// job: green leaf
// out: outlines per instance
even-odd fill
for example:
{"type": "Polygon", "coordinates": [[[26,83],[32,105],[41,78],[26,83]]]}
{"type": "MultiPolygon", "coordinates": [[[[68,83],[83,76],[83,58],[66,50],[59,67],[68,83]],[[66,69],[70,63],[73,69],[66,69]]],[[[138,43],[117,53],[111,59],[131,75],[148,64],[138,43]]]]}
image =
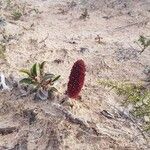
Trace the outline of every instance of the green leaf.
{"type": "Polygon", "coordinates": [[[54,76],[54,74],[45,74],[45,76],[43,78],[44,81],[48,80],[52,80],[52,79],[54,76]]]}
{"type": "Polygon", "coordinates": [[[46,62],[47,61],[43,61],[40,65],[40,69],[43,69],[46,62]]]}
{"type": "Polygon", "coordinates": [[[52,82],[53,82],[57,81],[60,77],[60,75],[59,75],[53,79],[52,82]]]}
{"type": "Polygon", "coordinates": [[[25,69],[21,69],[20,72],[27,74],[29,76],[31,76],[30,71],[25,69]]]}
{"type": "Polygon", "coordinates": [[[19,81],[20,83],[29,84],[35,84],[35,83],[32,79],[28,78],[25,78],[19,81]]]}
{"type": "Polygon", "coordinates": [[[44,68],[46,61],[44,61],[39,65],[40,67],[40,75],[43,75],[44,73],[44,68]]]}
{"type": "Polygon", "coordinates": [[[52,92],[58,92],[58,91],[55,87],[51,87],[49,91],[52,92]]]}
{"type": "Polygon", "coordinates": [[[38,75],[39,68],[39,64],[35,63],[32,67],[31,70],[31,74],[34,78],[35,77],[38,75]]]}

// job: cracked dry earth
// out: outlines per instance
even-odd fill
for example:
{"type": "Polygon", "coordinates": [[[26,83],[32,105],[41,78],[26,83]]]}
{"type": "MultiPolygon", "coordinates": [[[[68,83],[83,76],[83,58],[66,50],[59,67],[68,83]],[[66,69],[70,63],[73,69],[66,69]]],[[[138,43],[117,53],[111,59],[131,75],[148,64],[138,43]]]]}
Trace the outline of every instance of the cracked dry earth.
{"type": "Polygon", "coordinates": [[[11,73],[17,81],[23,76],[19,73],[20,69],[30,67],[33,63],[38,62],[47,61],[46,70],[62,76],[56,85],[59,91],[53,100],[41,101],[34,101],[32,95],[27,97],[20,97],[19,93],[16,88],[9,92],[4,91],[0,93],[0,150],[146,150],[150,149],[149,144],[149,137],[145,134],[143,135],[140,128],[136,122],[123,112],[127,110],[122,104],[123,98],[117,96],[114,92],[99,86],[98,79],[111,79],[121,81],[125,81],[140,82],[145,76],[143,72],[144,68],[150,65],[150,50],[146,49],[141,55],[139,53],[140,49],[135,42],[141,34],[148,36],[150,35],[150,0],[76,0],[72,1],[66,0],[16,0],[10,1],[4,0],[0,0],[0,42],[6,46],[5,54],[5,58],[0,58],[0,70],[8,77],[11,73]],[[87,68],[85,85],[81,94],[81,100],[75,101],[70,99],[61,105],[60,102],[64,97],[71,67],[77,59],[82,59],[85,61],[87,68]],[[15,11],[19,11],[22,15],[18,20],[14,20],[13,15],[15,11]]]}

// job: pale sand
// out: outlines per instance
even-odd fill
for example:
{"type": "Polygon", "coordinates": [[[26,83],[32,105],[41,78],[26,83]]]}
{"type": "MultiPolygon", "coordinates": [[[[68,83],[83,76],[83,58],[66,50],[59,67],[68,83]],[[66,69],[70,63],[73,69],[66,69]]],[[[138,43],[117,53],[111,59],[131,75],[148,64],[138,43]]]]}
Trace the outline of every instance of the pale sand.
{"type": "MultiPolygon", "coordinates": [[[[98,130],[98,135],[87,132],[78,125],[69,122],[62,118],[62,114],[55,109],[50,101],[38,102],[33,101],[32,97],[20,98],[16,101],[16,94],[6,93],[2,93],[0,97],[0,128],[11,127],[16,127],[18,130],[6,135],[0,135],[0,150],[18,150],[20,146],[20,150],[60,150],[106,150],[137,150],[148,149],[148,144],[135,125],[128,119],[122,118],[109,119],[100,114],[101,110],[106,110],[114,115],[119,114],[116,109],[120,110],[124,109],[121,105],[123,98],[117,96],[114,91],[109,91],[98,84],[98,79],[109,79],[121,81],[128,80],[132,82],[140,82],[145,76],[143,72],[146,65],[150,65],[150,49],[146,49],[140,56],[138,52],[141,49],[133,42],[138,39],[140,35],[150,36],[150,4],[149,0],[95,0],[74,0],[75,3],[65,0],[13,0],[14,6],[9,5],[7,9],[5,7],[5,0],[1,0],[2,8],[0,4],[0,13],[2,18],[5,19],[6,25],[0,27],[0,32],[4,31],[5,36],[13,38],[6,42],[6,61],[0,60],[1,70],[7,76],[12,73],[16,80],[21,79],[20,69],[30,67],[33,63],[38,62],[47,61],[46,70],[56,74],[60,74],[61,78],[56,85],[60,93],[59,94],[61,98],[65,92],[71,67],[76,60],[81,59],[85,61],[87,68],[85,85],[81,93],[82,101],[75,101],[72,109],[68,109],[77,117],[89,122],[90,126],[98,130]],[[32,109],[37,113],[36,122],[29,126],[26,118],[22,112],[27,109],[32,109]],[[17,4],[21,10],[24,8],[24,15],[17,21],[12,20],[10,16],[13,9],[17,10],[17,4]],[[85,8],[88,10],[89,17],[84,20],[79,19],[85,8]],[[94,39],[98,36],[102,37],[100,44],[94,39]],[[61,63],[55,63],[55,59],[60,59],[61,63]]],[[[3,38],[0,34],[0,39],[2,42],[3,38]]]]}

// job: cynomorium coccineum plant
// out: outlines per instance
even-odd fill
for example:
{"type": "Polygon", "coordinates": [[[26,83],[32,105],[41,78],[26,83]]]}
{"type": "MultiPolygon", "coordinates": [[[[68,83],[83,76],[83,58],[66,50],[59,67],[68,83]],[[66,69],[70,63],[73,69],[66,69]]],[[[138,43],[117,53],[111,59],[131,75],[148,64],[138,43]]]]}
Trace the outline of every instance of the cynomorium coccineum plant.
{"type": "Polygon", "coordinates": [[[70,76],[69,75],[69,80],[67,90],[67,94],[69,98],[77,99],[79,96],[79,94],[83,86],[84,82],[86,69],[85,64],[83,60],[79,60],[75,62],[72,68],[70,76]]]}

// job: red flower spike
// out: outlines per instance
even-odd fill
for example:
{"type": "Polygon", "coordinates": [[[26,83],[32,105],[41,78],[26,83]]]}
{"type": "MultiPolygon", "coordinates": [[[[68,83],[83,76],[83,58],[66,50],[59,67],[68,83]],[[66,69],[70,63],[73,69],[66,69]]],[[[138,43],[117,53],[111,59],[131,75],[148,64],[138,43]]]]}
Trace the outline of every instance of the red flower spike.
{"type": "Polygon", "coordinates": [[[77,99],[79,96],[79,94],[83,86],[85,77],[85,72],[86,70],[85,65],[83,60],[79,60],[75,62],[72,68],[71,73],[69,77],[69,80],[67,90],[67,94],[69,97],[70,98],[77,99]]]}

